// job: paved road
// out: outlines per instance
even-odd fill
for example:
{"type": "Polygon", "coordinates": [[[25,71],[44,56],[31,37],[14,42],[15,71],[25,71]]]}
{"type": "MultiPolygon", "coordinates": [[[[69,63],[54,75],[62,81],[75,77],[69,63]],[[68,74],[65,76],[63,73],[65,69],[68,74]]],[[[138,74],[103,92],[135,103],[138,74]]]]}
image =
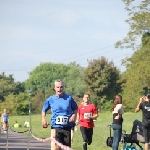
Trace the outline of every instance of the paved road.
{"type": "Polygon", "coordinates": [[[8,141],[7,138],[7,133],[3,133],[3,129],[1,132],[0,137],[0,150],[50,150],[50,141],[46,142],[41,142],[37,140],[31,136],[30,139],[30,143],[28,147],[28,141],[29,137],[22,134],[23,133],[18,133],[14,132],[9,129],[8,132],[8,141]]]}

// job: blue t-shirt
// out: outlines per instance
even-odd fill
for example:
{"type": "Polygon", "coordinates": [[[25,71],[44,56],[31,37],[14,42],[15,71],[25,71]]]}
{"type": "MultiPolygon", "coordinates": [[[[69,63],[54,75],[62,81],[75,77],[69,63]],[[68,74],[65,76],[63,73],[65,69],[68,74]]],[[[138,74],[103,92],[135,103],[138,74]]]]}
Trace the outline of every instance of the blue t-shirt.
{"type": "Polygon", "coordinates": [[[62,97],[59,98],[58,96],[54,95],[49,97],[45,102],[42,109],[43,110],[41,111],[46,113],[50,108],[52,113],[51,116],[51,126],[54,127],[62,128],[70,126],[70,127],[74,126],[74,123],[73,122],[69,122],[69,119],[73,113],[73,111],[77,110],[78,107],[76,103],[72,97],[73,96],[64,93],[62,97]]]}
{"type": "Polygon", "coordinates": [[[8,122],[8,114],[3,114],[3,122],[8,122]]]}

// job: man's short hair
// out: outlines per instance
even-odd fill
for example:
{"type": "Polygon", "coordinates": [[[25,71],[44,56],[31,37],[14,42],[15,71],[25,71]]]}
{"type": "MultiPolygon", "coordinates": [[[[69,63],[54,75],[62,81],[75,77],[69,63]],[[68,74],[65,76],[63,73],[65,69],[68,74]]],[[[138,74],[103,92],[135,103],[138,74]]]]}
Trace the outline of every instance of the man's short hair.
{"type": "Polygon", "coordinates": [[[56,82],[61,82],[63,85],[64,87],[64,81],[63,81],[59,79],[57,79],[56,81],[55,79],[54,86],[56,82]]]}
{"type": "Polygon", "coordinates": [[[90,98],[90,94],[86,93],[84,93],[84,95],[88,95],[90,98]]]}

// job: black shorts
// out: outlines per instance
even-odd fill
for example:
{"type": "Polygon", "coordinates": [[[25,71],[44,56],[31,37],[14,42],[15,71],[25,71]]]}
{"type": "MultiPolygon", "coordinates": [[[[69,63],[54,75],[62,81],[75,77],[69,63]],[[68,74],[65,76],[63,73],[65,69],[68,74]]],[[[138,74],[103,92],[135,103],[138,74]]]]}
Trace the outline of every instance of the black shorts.
{"type": "Polygon", "coordinates": [[[83,142],[87,142],[89,146],[92,142],[93,130],[93,128],[88,128],[81,126],[80,128],[81,134],[82,132],[83,142]]]}
{"type": "Polygon", "coordinates": [[[59,128],[50,127],[52,128],[50,129],[55,129],[56,131],[56,137],[55,137],[57,141],[63,144],[64,145],[71,147],[71,127],[59,128]]]}
{"type": "Polygon", "coordinates": [[[74,130],[75,127],[73,127],[75,126],[71,127],[71,130],[74,130]]]}
{"type": "Polygon", "coordinates": [[[147,127],[143,126],[143,135],[145,139],[145,143],[149,143],[150,141],[150,127],[147,127]]]}

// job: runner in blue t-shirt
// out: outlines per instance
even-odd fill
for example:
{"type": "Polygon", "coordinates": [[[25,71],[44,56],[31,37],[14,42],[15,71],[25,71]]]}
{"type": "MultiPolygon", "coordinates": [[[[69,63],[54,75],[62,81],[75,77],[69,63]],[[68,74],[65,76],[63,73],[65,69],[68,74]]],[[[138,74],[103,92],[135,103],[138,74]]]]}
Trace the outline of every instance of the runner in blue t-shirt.
{"type": "Polygon", "coordinates": [[[7,131],[8,121],[8,115],[6,109],[4,109],[4,111],[1,116],[1,121],[3,124],[3,128],[4,132],[7,131]]]}
{"type": "MultiPolygon", "coordinates": [[[[49,97],[45,102],[42,109],[42,124],[44,128],[47,128],[48,126],[48,122],[47,122],[45,117],[48,110],[51,109],[52,114],[51,115],[51,136],[56,138],[56,140],[64,145],[71,147],[71,129],[74,125],[75,119],[76,121],[77,108],[78,108],[76,103],[72,97],[72,96],[65,93],[64,92],[64,82],[60,80],[56,80],[54,84],[54,88],[56,93],[55,95],[49,97]]],[[[54,142],[51,142],[51,150],[59,149],[59,148],[57,145],[56,147],[54,142]]]]}

